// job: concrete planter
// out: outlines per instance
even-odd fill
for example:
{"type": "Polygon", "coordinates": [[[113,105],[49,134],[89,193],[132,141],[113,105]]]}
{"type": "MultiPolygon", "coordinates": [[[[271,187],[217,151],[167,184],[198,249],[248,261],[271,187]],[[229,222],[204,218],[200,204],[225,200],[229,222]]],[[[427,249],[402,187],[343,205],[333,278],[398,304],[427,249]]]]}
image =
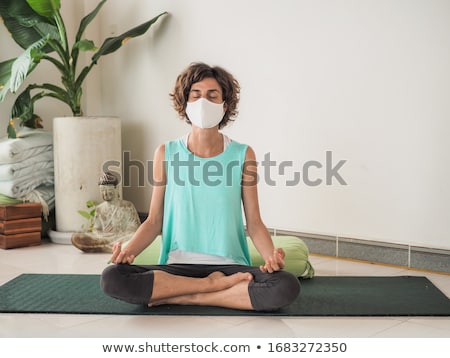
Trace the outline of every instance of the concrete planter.
{"type": "Polygon", "coordinates": [[[106,163],[116,163],[115,167],[110,164],[109,169],[120,173],[122,160],[121,135],[121,120],[116,117],[56,117],[53,122],[54,167],[55,183],[55,209],[56,231],[49,232],[49,237],[55,243],[70,244],[70,238],[73,232],[81,231],[86,221],[78,212],[78,210],[86,210],[86,201],[93,200],[99,204],[102,200],[98,186],[98,180],[106,163]]]}

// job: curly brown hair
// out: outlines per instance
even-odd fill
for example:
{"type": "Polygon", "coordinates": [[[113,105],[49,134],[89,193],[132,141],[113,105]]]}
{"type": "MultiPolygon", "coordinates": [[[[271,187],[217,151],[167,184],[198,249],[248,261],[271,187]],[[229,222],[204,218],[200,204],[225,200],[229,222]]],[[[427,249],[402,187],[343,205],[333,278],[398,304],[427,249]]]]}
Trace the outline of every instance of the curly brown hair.
{"type": "Polygon", "coordinates": [[[186,68],[177,78],[173,92],[169,95],[172,99],[174,108],[177,112],[180,118],[185,119],[187,123],[191,123],[187,117],[185,112],[191,87],[195,83],[199,82],[206,78],[214,78],[219,84],[222,90],[222,96],[227,108],[223,118],[219,125],[219,129],[224,127],[238,115],[237,107],[240,97],[240,86],[237,80],[227,71],[223,68],[218,66],[213,67],[201,62],[195,62],[186,68]]]}

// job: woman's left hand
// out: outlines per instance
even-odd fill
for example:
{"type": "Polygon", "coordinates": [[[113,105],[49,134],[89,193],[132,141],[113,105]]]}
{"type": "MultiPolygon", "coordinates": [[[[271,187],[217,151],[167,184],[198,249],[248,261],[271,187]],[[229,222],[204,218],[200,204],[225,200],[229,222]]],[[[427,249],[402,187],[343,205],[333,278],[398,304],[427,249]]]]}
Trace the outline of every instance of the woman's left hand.
{"type": "Polygon", "coordinates": [[[265,265],[261,265],[260,268],[261,271],[270,273],[284,269],[285,265],[284,256],[285,258],[285,253],[283,249],[281,248],[277,248],[273,251],[272,255],[265,260],[265,265]]]}

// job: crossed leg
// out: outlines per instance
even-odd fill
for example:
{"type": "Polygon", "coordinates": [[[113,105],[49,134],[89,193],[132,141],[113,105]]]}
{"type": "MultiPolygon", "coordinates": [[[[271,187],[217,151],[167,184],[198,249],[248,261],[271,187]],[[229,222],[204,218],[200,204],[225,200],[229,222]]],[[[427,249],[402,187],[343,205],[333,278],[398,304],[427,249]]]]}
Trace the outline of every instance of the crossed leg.
{"type": "Polygon", "coordinates": [[[250,267],[239,265],[188,265],[184,264],[139,266],[135,265],[120,264],[107,266],[102,274],[101,283],[104,292],[110,296],[134,304],[143,304],[151,306],[166,304],[195,305],[204,305],[246,310],[271,311],[290,304],[300,294],[300,285],[297,277],[285,271],[281,271],[269,274],[260,271],[259,267],[250,267]]]}
{"type": "Polygon", "coordinates": [[[249,310],[253,309],[248,292],[248,284],[253,278],[252,274],[247,272],[239,272],[228,276],[218,270],[203,278],[197,278],[175,275],[162,271],[154,270],[153,292],[148,305],[155,306],[165,304],[198,305],[207,305],[249,310]]]}

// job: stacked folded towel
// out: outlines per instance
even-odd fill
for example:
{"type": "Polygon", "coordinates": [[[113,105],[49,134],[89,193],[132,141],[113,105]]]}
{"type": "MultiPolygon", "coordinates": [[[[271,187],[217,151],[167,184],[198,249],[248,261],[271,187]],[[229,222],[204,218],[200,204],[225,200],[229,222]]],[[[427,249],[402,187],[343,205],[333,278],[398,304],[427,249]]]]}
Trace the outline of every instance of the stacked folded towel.
{"type": "Polygon", "coordinates": [[[47,216],[49,211],[54,208],[54,178],[53,155],[53,140],[51,132],[38,129],[30,129],[25,127],[18,132],[19,136],[15,139],[10,139],[6,137],[0,138],[0,204],[16,200],[26,202],[38,202],[42,204],[44,216],[47,216]]]}

